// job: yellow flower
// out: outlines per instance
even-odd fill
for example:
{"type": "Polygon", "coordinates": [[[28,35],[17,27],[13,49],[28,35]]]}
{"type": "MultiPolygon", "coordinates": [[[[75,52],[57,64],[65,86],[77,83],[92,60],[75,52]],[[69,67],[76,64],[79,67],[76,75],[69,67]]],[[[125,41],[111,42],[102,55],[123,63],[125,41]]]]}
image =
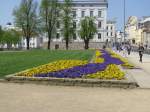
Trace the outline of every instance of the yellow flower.
{"type": "Polygon", "coordinates": [[[87,75],[86,78],[91,78],[106,79],[115,79],[119,80],[124,79],[124,77],[125,73],[120,70],[117,65],[113,64],[109,65],[108,65],[106,69],[104,71],[100,71],[96,73],[87,75]]]}
{"type": "Polygon", "coordinates": [[[98,50],[96,50],[95,55],[93,62],[96,63],[103,63],[104,62],[104,58],[101,57],[102,53],[98,50]]]}
{"type": "Polygon", "coordinates": [[[37,74],[47,73],[61,70],[71,68],[75,66],[77,66],[84,65],[88,63],[87,61],[75,60],[61,60],[59,61],[58,61],[47,64],[36,67],[35,67],[24,72],[21,72],[16,75],[19,76],[23,76],[32,77],[37,74]]]}

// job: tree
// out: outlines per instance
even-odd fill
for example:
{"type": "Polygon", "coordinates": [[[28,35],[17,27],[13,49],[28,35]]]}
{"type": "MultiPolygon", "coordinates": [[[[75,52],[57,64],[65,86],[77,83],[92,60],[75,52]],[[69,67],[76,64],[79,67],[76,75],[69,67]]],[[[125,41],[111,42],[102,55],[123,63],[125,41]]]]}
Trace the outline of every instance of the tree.
{"type": "Polygon", "coordinates": [[[1,25],[0,27],[0,43],[1,45],[3,35],[3,31],[1,25]]]}
{"type": "Polygon", "coordinates": [[[2,42],[3,44],[7,44],[7,47],[8,49],[12,47],[12,44],[15,45],[19,42],[20,42],[21,38],[20,37],[20,33],[18,31],[11,29],[13,30],[8,30],[3,32],[2,42]]]}
{"type": "Polygon", "coordinates": [[[54,32],[56,32],[55,29],[56,23],[58,19],[59,7],[58,0],[43,0],[41,1],[40,14],[42,19],[42,23],[43,29],[46,33],[47,31],[48,39],[48,44],[47,48],[50,49],[51,41],[53,35],[57,33],[54,32]]]}
{"type": "Polygon", "coordinates": [[[36,11],[37,7],[37,3],[32,0],[22,0],[20,6],[18,8],[14,9],[13,14],[15,17],[15,22],[16,26],[22,29],[22,33],[25,38],[26,38],[27,46],[27,50],[29,50],[30,46],[29,47],[30,38],[36,34],[37,32],[37,24],[38,24],[36,11]]]}
{"type": "Polygon", "coordinates": [[[87,49],[89,48],[89,42],[91,38],[92,40],[95,34],[96,32],[97,34],[97,30],[96,25],[94,22],[94,18],[90,17],[85,17],[84,19],[80,21],[80,28],[79,32],[80,38],[84,40],[85,45],[84,48],[87,49]]]}
{"type": "Polygon", "coordinates": [[[62,8],[62,33],[66,44],[66,48],[68,51],[69,46],[69,42],[75,31],[75,27],[74,29],[73,25],[72,10],[72,0],[64,0],[64,2],[62,8]]]}

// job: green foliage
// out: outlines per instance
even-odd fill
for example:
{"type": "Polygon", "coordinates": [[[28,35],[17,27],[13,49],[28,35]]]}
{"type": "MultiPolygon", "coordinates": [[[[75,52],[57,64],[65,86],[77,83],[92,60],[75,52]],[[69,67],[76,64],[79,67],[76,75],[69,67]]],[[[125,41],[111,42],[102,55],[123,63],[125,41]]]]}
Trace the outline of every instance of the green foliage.
{"type": "Polygon", "coordinates": [[[12,44],[16,45],[20,40],[21,39],[20,36],[19,32],[18,32],[15,30],[6,30],[8,31],[3,31],[3,35],[1,39],[1,43],[3,44],[7,44],[7,45],[9,49],[12,45],[12,44]]]}
{"type": "Polygon", "coordinates": [[[34,67],[51,62],[59,60],[71,59],[84,60],[91,60],[92,56],[93,58],[94,51],[92,50],[85,51],[79,50],[66,51],[62,50],[53,51],[43,50],[33,50],[33,51],[15,52],[0,52],[0,77],[4,77],[6,75],[11,74],[24,70],[34,67]]]}
{"type": "Polygon", "coordinates": [[[30,38],[36,34],[37,34],[37,22],[38,24],[36,11],[37,7],[37,3],[32,0],[22,0],[20,5],[19,7],[14,9],[13,14],[15,18],[15,22],[16,26],[22,29],[22,33],[25,38],[26,38],[27,42],[27,49],[29,49],[29,42],[30,38]]]}
{"type": "Polygon", "coordinates": [[[64,39],[66,42],[66,48],[67,50],[69,46],[68,45],[71,38],[72,37],[73,37],[74,32],[75,34],[75,29],[73,28],[73,24],[72,9],[72,0],[64,0],[64,4],[62,6],[62,19],[61,17],[62,21],[62,33],[64,37],[64,39]]]}
{"type": "Polygon", "coordinates": [[[85,44],[85,49],[88,49],[88,45],[91,38],[92,40],[94,36],[97,32],[97,28],[95,22],[94,24],[95,19],[91,17],[85,17],[84,19],[80,21],[80,28],[79,32],[80,38],[84,40],[85,44]]]}
{"type": "Polygon", "coordinates": [[[0,25],[0,41],[1,47],[5,44],[7,44],[8,49],[9,48],[13,45],[11,44],[16,45],[19,41],[20,43],[21,37],[21,36],[20,32],[12,29],[10,30],[3,30],[0,25]]]}
{"type": "Polygon", "coordinates": [[[48,49],[50,49],[50,46],[51,40],[56,34],[56,23],[58,19],[58,13],[60,6],[59,8],[58,0],[42,0],[41,3],[40,9],[41,23],[42,30],[48,34],[48,40],[49,38],[48,45],[48,49]]]}

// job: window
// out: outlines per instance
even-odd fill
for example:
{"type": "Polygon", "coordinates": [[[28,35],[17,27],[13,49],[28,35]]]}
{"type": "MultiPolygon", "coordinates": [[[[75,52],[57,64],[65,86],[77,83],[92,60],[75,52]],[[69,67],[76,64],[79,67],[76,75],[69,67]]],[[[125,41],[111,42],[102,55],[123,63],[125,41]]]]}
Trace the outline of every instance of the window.
{"type": "Polygon", "coordinates": [[[90,17],[93,17],[93,11],[90,11],[90,17]]]}
{"type": "Polygon", "coordinates": [[[98,39],[101,39],[101,33],[98,33],[98,39]]]}
{"type": "Polygon", "coordinates": [[[113,36],[113,32],[111,32],[111,36],[113,36]]]}
{"type": "Polygon", "coordinates": [[[60,34],[58,33],[57,32],[56,38],[59,39],[60,38],[60,34]]]}
{"type": "Polygon", "coordinates": [[[86,16],[85,15],[85,11],[82,11],[81,16],[82,17],[86,16]]]}
{"type": "Polygon", "coordinates": [[[108,31],[107,33],[107,37],[109,35],[108,31]]]}
{"type": "Polygon", "coordinates": [[[75,32],[73,35],[73,39],[76,40],[77,39],[76,34],[75,32]]]}
{"type": "Polygon", "coordinates": [[[102,12],[100,11],[98,11],[98,17],[101,17],[102,16],[102,12]]]}
{"type": "Polygon", "coordinates": [[[111,26],[111,31],[113,28],[113,26],[111,26]]]}
{"type": "Polygon", "coordinates": [[[101,28],[102,24],[101,26],[101,21],[99,21],[98,24],[98,28],[101,28]]]}
{"type": "Polygon", "coordinates": [[[106,27],[107,29],[108,31],[108,26],[106,27]]]}
{"type": "Polygon", "coordinates": [[[73,28],[76,28],[76,22],[73,22],[73,28]]]}
{"type": "Polygon", "coordinates": [[[60,24],[58,20],[57,23],[57,28],[60,28],[60,24]]]}
{"type": "Polygon", "coordinates": [[[76,18],[76,11],[72,11],[73,17],[74,18],[76,18]]]}

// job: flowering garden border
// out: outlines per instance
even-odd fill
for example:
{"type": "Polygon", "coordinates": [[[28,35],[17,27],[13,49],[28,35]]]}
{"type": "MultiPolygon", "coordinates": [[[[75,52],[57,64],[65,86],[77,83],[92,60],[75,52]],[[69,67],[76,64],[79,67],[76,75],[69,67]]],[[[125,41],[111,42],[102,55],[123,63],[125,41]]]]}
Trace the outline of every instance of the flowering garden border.
{"type": "MultiPolygon", "coordinates": [[[[76,79],[68,78],[63,78],[47,77],[31,77],[21,76],[17,76],[18,73],[10,75],[9,75],[4,78],[9,82],[26,83],[34,83],[39,84],[54,85],[58,85],[75,86],[80,86],[97,87],[112,87],[129,88],[133,88],[138,87],[137,83],[130,77],[129,78],[127,74],[125,74],[125,78],[127,79],[118,80],[112,79],[114,80],[97,79],[92,79],[82,78],[84,77],[80,78],[74,78],[76,79]]],[[[104,60],[102,59],[97,59],[95,60],[95,64],[101,63],[108,64],[112,63],[114,62],[119,64],[123,64],[123,63],[116,59],[115,60],[116,55],[114,58],[114,59],[109,57],[109,55],[107,54],[109,53],[104,53],[106,51],[102,51],[104,54],[103,57],[108,57],[110,58],[109,61],[109,63],[104,63],[104,60]]],[[[109,54],[113,54],[112,52],[109,54]]],[[[99,52],[98,55],[100,55],[99,52]]],[[[25,72],[27,71],[22,71],[25,72]]]]}

